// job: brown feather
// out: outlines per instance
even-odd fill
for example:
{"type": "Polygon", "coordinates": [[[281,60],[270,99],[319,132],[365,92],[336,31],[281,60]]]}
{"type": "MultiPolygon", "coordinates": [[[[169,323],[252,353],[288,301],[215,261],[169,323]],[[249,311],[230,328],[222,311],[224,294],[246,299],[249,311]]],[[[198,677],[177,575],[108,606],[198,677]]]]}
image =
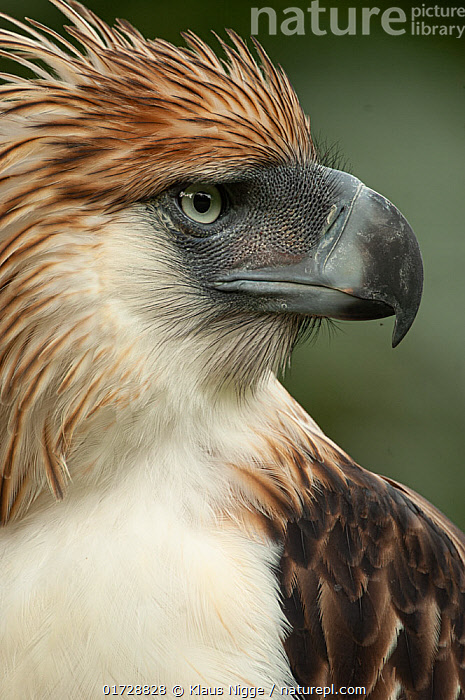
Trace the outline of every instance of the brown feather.
{"type": "MultiPolygon", "coordinates": [[[[388,700],[396,688],[404,700],[453,700],[464,688],[465,536],[430,504],[409,489],[362,469],[317,430],[291,398],[282,394],[278,410],[277,427],[272,439],[264,441],[275,455],[290,437],[301,453],[293,466],[283,462],[282,474],[293,481],[285,489],[296,488],[303,499],[301,508],[295,510],[286,527],[281,565],[281,581],[286,615],[293,629],[285,644],[294,674],[301,685],[365,685],[369,699],[388,700]],[[295,478],[295,469],[306,471],[308,487],[302,490],[303,477],[295,478]],[[306,464],[302,463],[301,455],[306,455],[306,464]]],[[[293,452],[288,451],[287,459],[294,460],[293,452]]]]}

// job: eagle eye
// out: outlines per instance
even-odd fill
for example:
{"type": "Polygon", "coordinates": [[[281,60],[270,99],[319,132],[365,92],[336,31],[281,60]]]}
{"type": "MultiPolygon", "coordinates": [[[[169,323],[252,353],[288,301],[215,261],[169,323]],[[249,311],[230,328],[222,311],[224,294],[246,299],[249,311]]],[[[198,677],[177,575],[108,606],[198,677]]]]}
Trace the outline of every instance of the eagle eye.
{"type": "Polygon", "coordinates": [[[221,214],[223,206],[222,196],[219,190],[216,186],[207,184],[197,183],[189,186],[178,194],[178,200],[180,207],[185,215],[190,219],[201,224],[210,224],[215,222],[221,214]]]}

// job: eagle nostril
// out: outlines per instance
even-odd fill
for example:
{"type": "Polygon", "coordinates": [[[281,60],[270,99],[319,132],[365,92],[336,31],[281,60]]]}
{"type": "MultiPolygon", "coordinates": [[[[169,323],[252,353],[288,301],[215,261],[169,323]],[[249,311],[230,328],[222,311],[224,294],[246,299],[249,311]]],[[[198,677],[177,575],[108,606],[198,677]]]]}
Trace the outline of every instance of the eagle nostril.
{"type": "Polygon", "coordinates": [[[336,204],[333,204],[327,216],[326,221],[327,225],[330,226],[334,221],[336,217],[338,208],[336,204]]]}

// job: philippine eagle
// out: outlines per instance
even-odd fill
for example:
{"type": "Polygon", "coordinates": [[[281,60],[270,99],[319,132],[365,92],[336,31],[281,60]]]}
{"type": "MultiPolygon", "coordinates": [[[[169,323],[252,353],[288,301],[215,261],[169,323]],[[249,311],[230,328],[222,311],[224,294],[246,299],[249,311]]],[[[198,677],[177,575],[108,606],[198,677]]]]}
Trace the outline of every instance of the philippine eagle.
{"type": "Polygon", "coordinates": [[[396,315],[393,343],[398,343],[412,324],[421,297],[422,267],[418,246],[408,223],[392,204],[351,175],[319,164],[307,119],[286,76],[255,41],[255,54],[232,32],[222,60],[194,34],[186,34],[187,49],[147,39],[124,20],[111,28],[79,3],[52,0],[74,25],[68,31],[82,49],[35,21],[0,31],[2,52],[33,71],[33,79],[3,74],[0,121],[0,511],[0,695],[2,700],[95,699],[110,694],[171,694],[174,687],[235,695],[248,685],[265,693],[308,692],[324,685],[339,695],[361,687],[370,700],[454,700],[465,697],[465,538],[438,510],[408,488],[362,469],[327,437],[275,379],[300,335],[324,318],[363,319],[396,315]]]}

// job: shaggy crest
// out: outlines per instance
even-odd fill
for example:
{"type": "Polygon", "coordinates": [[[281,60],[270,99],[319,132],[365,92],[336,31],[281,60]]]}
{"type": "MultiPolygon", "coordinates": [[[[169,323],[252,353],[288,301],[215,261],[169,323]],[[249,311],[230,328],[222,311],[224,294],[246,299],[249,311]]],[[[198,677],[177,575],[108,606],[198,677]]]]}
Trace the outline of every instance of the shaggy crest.
{"type": "Polygon", "coordinates": [[[308,121],[284,72],[275,68],[260,45],[254,41],[261,63],[257,64],[243,41],[231,31],[232,48],[220,40],[227,60],[220,60],[208,46],[192,33],[183,35],[189,48],[178,48],[162,40],[147,40],[127,22],[120,20],[112,30],[91,11],[78,3],[52,0],[74,24],[66,30],[84,46],[84,54],[50,29],[31,21],[41,32],[7,17],[31,37],[0,31],[3,54],[30,68],[37,76],[36,81],[7,76],[1,92],[4,108],[2,120],[11,127],[3,130],[2,169],[5,175],[28,178],[29,190],[21,189],[17,196],[18,202],[37,186],[37,180],[20,164],[33,159],[40,168],[40,188],[51,187],[60,173],[60,197],[71,197],[116,206],[153,196],[171,184],[186,178],[209,178],[224,173],[294,160],[305,160],[313,155],[308,121]],[[30,62],[28,58],[44,61],[50,72],[30,62]],[[26,134],[21,126],[27,121],[29,127],[26,134]],[[44,35],[49,34],[63,49],[44,35]]]}

